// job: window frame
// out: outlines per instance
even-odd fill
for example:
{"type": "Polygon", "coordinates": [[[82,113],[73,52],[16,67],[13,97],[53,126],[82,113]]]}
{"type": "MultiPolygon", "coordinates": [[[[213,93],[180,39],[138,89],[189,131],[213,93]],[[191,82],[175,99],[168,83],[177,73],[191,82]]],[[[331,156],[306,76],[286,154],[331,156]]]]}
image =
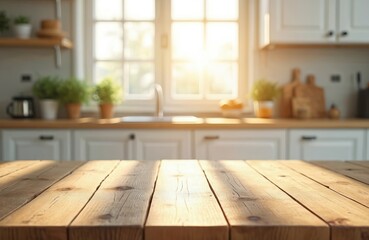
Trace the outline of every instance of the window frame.
{"type": "MultiPolygon", "coordinates": [[[[218,104],[220,100],[188,100],[172,99],[170,85],[171,77],[171,51],[170,47],[171,37],[171,0],[155,0],[156,7],[155,12],[155,48],[154,53],[156,57],[154,61],[155,67],[155,82],[162,85],[164,92],[164,111],[172,113],[191,113],[220,112],[218,104]],[[167,41],[168,47],[162,48],[163,41],[167,41]]],[[[255,0],[239,0],[239,14],[238,25],[239,29],[238,44],[239,49],[238,72],[238,81],[237,98],[241,98],[247,104],[243,112],[251,112],[251,107],[249,102],[246,98],[250,88],[254,74],[253,67],[253,62],[254,30],[255,15],[254,11],[256,5],[255,0]]],[[[76,9],[75,14],[75,20],[76,24],[75,31],[76,47],[74,59],[77,65],[74,71],[75,75],[88,81],[92,85],[94,55],[93,54],[93,42],[90,37],[93,37],[93,5],[91,0],[76,0],[74,4],[76,9]],[[79,13],[84,12],[84,14],[79,13]]],[[[148,113],[153,112],[155,107],[154,94],[152,94],[152,98],[147,100],[124,100],[123,104],[117,106],[116,111],[130,113],[148,113]]],[[[83,107],[83,111],[97,111],[95,104],[91,104],[83,107]]]]}

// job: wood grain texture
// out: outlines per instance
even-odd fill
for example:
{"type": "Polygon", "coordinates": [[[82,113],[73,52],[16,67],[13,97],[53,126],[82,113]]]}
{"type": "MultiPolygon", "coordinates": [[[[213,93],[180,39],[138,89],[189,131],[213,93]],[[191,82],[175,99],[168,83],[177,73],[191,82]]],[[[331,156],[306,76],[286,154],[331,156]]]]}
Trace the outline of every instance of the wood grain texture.
{"type": "Polygon", "coordinates": [[[326,187],[334,191],[366,206],[369,207],[369,187],[368,185],[350,178],[323,168],[301,161],[293,161],[287,160],[285,161],[279,161],[282,163],[292,169],[312,179],[326,187]]]}
{"type": "Polygon", "coordinates": [[[161,164],[156,187],[145,228],[145,240],[224,240],[228,239],[228,226],[221,209],[218,204],[197,161],[193,160],[163,160],[161,164]]]}
{"type": "Polygon", "coordinates": [[[369,184],[369,169],[363,166],[358,165],[347,162],[339,161],[313,161],[311,163],[319,166],[333,171],[349,177],[367,184],[369,184]]]}
{"type": "Polygon", "coordinates": [[[67,175],[80,165],[80,162],[66,162],[44,161],[36,161],[36,163],[32,164],[27,168],[24,168],[18,171],[8,175],[6,177],[0,178],[0,220],[12,212],[36,197],[43,191],[59,180],[67,175]]]}
{"type": "Polygon", "coordinates": [[[52,239],[59,240],[64,240],[68,239],[67,232],[67,227],[83,208],[100,185],[105,178],[117,165],[119,161],[91,161],[86,163],[76,170],[70,175],[55,184],[41,194],[32,201],[20,208],[10,215],[0,221],[0,239],[8,239],[21,240],[25,239],[32,240],[48,240],[52,239]]]}
{"type": "Polygon", "coordinates": [[[103,183],[83,210],[73,222],[69,230],[69,240],[102,240],[106,239],[113,240],[139,240],[143,239],[143,229],[152,195],[160,161],[122,161],[103,183]]]}
{"type": "Polygon", "coordinates": [[[355,164],[369,168],[369,161],[367,160],[365,161],[347,161],[350,163],[355,164]]]}
{"type": "Polygon", "coordinates": [[[285,193],[254,170],[243,161],[201,161],[201,165],[204,170],[206,175],[213,190],[216,195],[230,225],[232,240],[267,240],[271,239],[276,240],[308,240],[312,239],[319,240],[329,240],[329,226],[321,220],[295,201],[285,193]]]}
{"type": "Polygon", "coordinates": [[[311,115],[312,118],[323,118],[326,116],[325,101],[324,89],[315,85],[315,76],[309,74],[307,80],[306,84],[303,84],[296,86],[294,94],[295,97],[300,98],[304,98],[309,99],[310,103],[310,107],[311,115]]]}
{"type": "Polygon", "coordinates": [[[310,179],[298,173],[279,162],[269,161],[247,161],[247,163],[284,191],[286,192],[296,200],[329,224],[331,228],[331,240],[361,240],[366,239],[369,234],[369,208],[368,208],[345,197],[310,179]]]}
{"type": "Polygon", "coordinates": [[[33,164],[34,164],[41,161],[37,161],[33,160],[31,161],[15,161],[5,162],[1,162],[0,169],[0,178],[9,174],[25,168],[29,167],[33,164]]]}

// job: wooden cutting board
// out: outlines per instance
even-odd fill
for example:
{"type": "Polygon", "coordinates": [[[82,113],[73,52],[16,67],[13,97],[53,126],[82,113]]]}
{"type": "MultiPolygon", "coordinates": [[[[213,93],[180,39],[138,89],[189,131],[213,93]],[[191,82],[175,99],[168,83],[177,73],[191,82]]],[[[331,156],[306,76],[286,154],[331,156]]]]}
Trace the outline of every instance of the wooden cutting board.
{"type": "Polygon", "coordinates": [[[325,100],[324,89],[315,85],[315,76],[313,75],[308,75],[306,84],[301,84],[295,87],[294,92],[294,97],[299,98],[304,98],[309,99],[310,103],[310,107],[311,115],[312,118],[322,118],[326,117],[325,100]]]}
{"type": "Polygon", "coordinates": [[[280,107],[281,117],[285,118],[289,118],[293,117],[292,102],[292,100],[294,96],[294,90],[297,86],[301,85],[301,80],[300,82],[301,76],[301,72],[299,68],[295,68],[292,72],[292,81],[288,83],[282,87],[280,103],[280,107]]]}

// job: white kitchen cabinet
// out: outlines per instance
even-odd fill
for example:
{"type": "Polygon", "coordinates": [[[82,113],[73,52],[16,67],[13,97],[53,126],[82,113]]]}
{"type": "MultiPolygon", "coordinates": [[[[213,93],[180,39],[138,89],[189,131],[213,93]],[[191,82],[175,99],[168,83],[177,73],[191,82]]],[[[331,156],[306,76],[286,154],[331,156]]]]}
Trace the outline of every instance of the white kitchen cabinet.
{"type": "Polygon", "coordinates": [[[365,0],[265,0],[260,1],[260,44],[262,48],[268,45],[289,44],[339,44],[343,43],[347,44],[364,43],[369,43],[369,14],[366,13],[369,8],[369,1],[365,0]]]}
{"type": "Polygon", "coordinates": [[[135,133],[136,140],[135,141],[135,149],[136,159],[148,160],[169,159],[188,159],[192,158],[191,149],[191,132],[188,130],[137,130],[135,133]]]}
{"type": "Polygon", "coordinates": [[[100,159],[104,160],[109,159],[136,159],[143,160],[166,159],[186,159],[191,158],[191,132],[186,130],[76,130],[74,133],[74,145],[75,147],[74,156],[76,160],[87,160],[100,159]]]}
{"type": "Polygon", "coordinates": [[[132,132],[127,130],[76,130],[73,135],[74,141],[74,160],[112,160],[129,159],[133,159],[133,144],[134,136],[132,132]]]}
{"type": "Polygon", "coordinates": [[[258,160],[262,159],[266,160],[281,159],[286,159],[286,130],[269,130],[195,130],[195,150],[197,159],[221,160],[228,159],[253,159],[258,160]]]}
{"type": "Polygon", "coordinates": [[[70,144],[71,140],[71,132],[68,130],[2,130],[2,145],[3,161],[20,160],[71,160],[71,148],[70,144]]]}
{"type": "Polygon", "coordinates": [[[365,131],[363,130],[325,129],[298,129],[289,131],[289,159],[310,160],[363,160],[364,154],[365,131]]]}

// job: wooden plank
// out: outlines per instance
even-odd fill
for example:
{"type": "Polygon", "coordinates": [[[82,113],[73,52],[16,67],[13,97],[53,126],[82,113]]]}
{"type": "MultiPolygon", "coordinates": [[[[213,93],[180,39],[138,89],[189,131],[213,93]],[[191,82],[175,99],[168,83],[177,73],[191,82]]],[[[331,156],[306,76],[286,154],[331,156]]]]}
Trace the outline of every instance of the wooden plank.
{"type": "Polygon", "coordinates": [[[348,177],[342,175],[309,163],[301,161],[293,161],[287,160],[285,161],[281,161],[283,164],[296,171],[312,179],[334,191],[339,193],[347,197],[368,207],[369,207],[369,185],[359,182],[348,177]]]}
{"type": "Polygon", "coordinates": [[[341,161],[312,161],[311,163],[325,168],[344,175],[352,178],[367,184],[369,184],[369,169],[365,167],[347,162],[341,161]]]}
{"type": "Polygon", "coordinates": [[[226,161],[201,161],[201,165],[218,200],[223,210],[230,225],[232,240],[267,240],[271,239],[276,240],[308,240],[312,239],[319,240],[329,240],[329,229],[328,225],[299,204],[285,193],[254,170],[243,161],[226,161]]]}
{"type": "Polygon", "coordinates": [[[0,219],[2,219],[9,214],[34,198],[54,183],[68,174],[80,165],[81,165],[81,162],[69,162],[42,161],[20,170],[0,179],[0,219]]]}
{"type": "Polygon", "coordinates": [[[20,170],[28,167],[40,161],[34,160],[30,161],[17,161],[1,162],[0,171],[0,178],[9,174],[20,170]]]}
{"type": "Polygon", "coordinates": [[[221,209],[216,200],[200,167],[198,162],[194,160],[163,160],[159,172],[156,187],[148,217],[145,227],[145,240],[190,240],[223,240],[228,239],[228,226],[221,209]]]}
{"type": "Polygon", "coordinates": [[[27,39],[13,38],[0,38],[0,47],[49,47],[60,46],[63,48],[67,48],[69,49],[73,47],[72,43],[69,39],[65,38],[31,38],[27,39]]]}
{"type": "Polygon", "coordinates": [[[345,197],[310,179],[298,173],[277,161],[247,161],[247,163],[295,199],[330,225],[331,229],[331,240],[359,240],[368,239],[369,233],[369,210],[368,208],[345,197]]]}
{"type": "Polygon", "coordinates": [[[347,161],[350,163],[355,164],[369,168],[369,161],[367,160],[365,161],[347,161]]]}
{"type": "Polygon", "coordinates": [[[101,240],[105,239],[114,240],[139,240],[143,239],[143,228],[146,218],[156,179],[160,161],[122,161],[103,183],[96,193],[83,210],[73,222],[69,230],[69,239],[72,240],[101,240]]]}
{"type": "Polygon", "coordinates": [[[101,183],[117,165],[119,161],[89,161],[76,170],[70,175],[55,184],[33,200],[24,206],[20,208],[5,218],[0,223],[0,239],[29,240],[47,240],[51,239],[64,240],[68,239],[67,232],[67,227],[83,208],[89,200],[101,183]]]}

